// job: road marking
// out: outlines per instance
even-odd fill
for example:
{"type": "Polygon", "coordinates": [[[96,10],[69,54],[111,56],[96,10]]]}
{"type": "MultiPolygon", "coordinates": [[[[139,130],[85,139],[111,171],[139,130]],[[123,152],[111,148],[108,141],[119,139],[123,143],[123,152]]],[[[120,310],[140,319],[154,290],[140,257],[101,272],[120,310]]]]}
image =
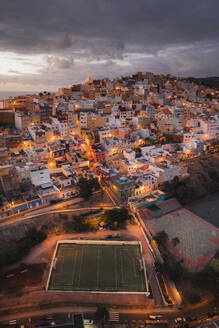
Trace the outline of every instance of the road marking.
{"type": "Polygon", "coordinates": [[[15,320],[10,320],[9,323],[9,325],[16,325],[17,321],[15,320]]]}
{"type": "Polygon", "coordinates": [[[109,320],[111,321],[118,322],[119,320],[119,313],[117,312],[110,312],[109,320]]]}

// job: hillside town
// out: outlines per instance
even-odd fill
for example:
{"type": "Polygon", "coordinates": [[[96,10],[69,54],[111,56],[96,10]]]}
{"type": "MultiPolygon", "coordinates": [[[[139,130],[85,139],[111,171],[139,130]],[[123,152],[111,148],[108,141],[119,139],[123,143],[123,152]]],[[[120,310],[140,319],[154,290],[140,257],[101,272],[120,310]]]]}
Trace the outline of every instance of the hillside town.
{"type": "Polygon", "coordinates": [[[31,95],[18,96],[0,101],[1,132],[0,139],[0,161],[1,165],[0,176],[2,191],[0,216],[2,217],[44,204],[56,199],[66,199],[78,193],[78,180],[81,175],[87,179],[93,178],[110,182],[112,192],[119,202],[127,202],[130,196],[143,197],[157,189],[166,182],[170,182],[177,176],[181,181],[189,175],[186,164],[188,160],[218,152],[219,120],[219,92],[170,75],[157,75],[139,72],[132,75],[111,80],[107,79],[95,80],[90,77],[83,83],[73,85],[67,88],[60,88],[58,94],[47,92],[31,95]],[[130,185],[122,190],[116,189],[115,178],[123,176],[123,185],[130,185]]]}
{"type": "MultiPolygon", "coordinates": [[[[127,211],[140,226],[150,249],[153,265],[146,262],[146,267],[158,280],[164,305],[173,305],[177,306],[181,303],[176,287],[171,287],[172,294],[166,289],[162,274],[166,275],[170,281],[178,282],[178,264],[191,273],[199,273],[212,261],[218,262],[219,233],[217,212],[214,217],[218,224],[213,224],[190,209],[190,204],[202,198],[219,192],[219,91],[186,79],[166,74],[156,75],[150,72],[137,72],[131,75],[110,79],[94,79],[90,76],[83,82],[60,88],[57,93],[44,91],[36,94],[28,94],[0,100],[0,224],[29,217],[37,210],[55,209],[58,203],[64,206],[69,201],[80,198],[87,202],[100,191],[107,196],[113,209],[122,215],[122,210],[127,211]],[[174,272],[161,265],[169,260],[170,253],[174,260],[174,272]],[[161,254],[167,244],[168,254],[161,254]],[[205,172],[196,169],[199,164],[205,172]]],[[[152,294],[156,294],[155,282],[151,282],[152,294]]],[[[101,232],[107,228],[103,224],[98,228],[101,232]]],[[[118,233],[107,238],[121,238],[118,233]]],[[[98,207],[104,209],[104,203],[98,207]]],[[[149,289],[146,296],[150,295],[149,289]]]]}

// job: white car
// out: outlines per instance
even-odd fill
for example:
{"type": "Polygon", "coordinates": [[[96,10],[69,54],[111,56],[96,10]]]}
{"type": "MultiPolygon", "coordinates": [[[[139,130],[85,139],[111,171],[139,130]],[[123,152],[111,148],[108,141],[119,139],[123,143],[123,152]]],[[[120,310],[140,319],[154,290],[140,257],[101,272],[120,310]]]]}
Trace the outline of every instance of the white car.
{"type": "Polygon", "coordinates": [[[93,324],[93,320],[89,319],[85,319],[83,320],[85,325],[89,325],[88,324],[92,325],[93,324]]]}
{"type": "Polygon", "coordinates": [[[186,318],[182,317],[179,317],[175,318],[174,322],[175,320],[175,323],[179,323],[186,322],[186,318]]]}

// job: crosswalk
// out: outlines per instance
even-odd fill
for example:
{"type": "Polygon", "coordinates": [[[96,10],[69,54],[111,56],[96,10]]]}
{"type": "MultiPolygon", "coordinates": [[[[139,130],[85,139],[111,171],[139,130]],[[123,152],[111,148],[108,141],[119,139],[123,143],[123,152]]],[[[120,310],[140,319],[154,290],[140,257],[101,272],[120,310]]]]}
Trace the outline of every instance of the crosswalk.
{"type": "Polygon", "coordinates": [[[13,326],[17,324],[17,322],[14,318],[14,320],[10,320],[9,323],[10,326],[13,326]]]}
{"type": "Polygon", "coordinates": [[[110,312],[109,319],[111,321],[118,322],[119,320],[119,313],[117,312],[110,312]]]}

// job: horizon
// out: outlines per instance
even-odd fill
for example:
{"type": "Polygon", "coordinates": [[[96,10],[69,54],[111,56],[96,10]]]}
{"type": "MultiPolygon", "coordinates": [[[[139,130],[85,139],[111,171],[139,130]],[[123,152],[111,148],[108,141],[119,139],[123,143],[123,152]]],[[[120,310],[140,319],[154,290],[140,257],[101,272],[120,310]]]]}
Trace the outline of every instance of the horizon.
{"type": "MultiPolygon", "coordinates": [[[[8,97],[12,97],[21,95],[31,94],[35,94],[46,91],[47,92],[54,93],[58,93],[58,88],[67,87],[74,84],[84,83],[84,80],[83,82],[79,81],[81,82],[72,82],[72,84],[61,86],[58,87],[56,91],[55,90],[51,90],[47,88],[47,90],[41,90],[43,89],[35,90],[0,90],[0,100],[2,100],[8,97]]],[[[219,78],[219,76],[207,76],[203,77],[190,76],[186,77],[182,76],[178,76],[178,78],[189,79],[189,78],[202,79],[219,78]]],[[[173,74],[167,73],[162,73],[160,74],[158,73],[155,75],[168,74],[172,75],[173,74]]],[[[105,77],[100,78],[94,77],[94,79],[102,79],[105,77]]],[[[106,76],[105,76],[106,78],[108,77],[106,76]]],[[[130,73],[133,74],[135,73],[130,73]]]]}

